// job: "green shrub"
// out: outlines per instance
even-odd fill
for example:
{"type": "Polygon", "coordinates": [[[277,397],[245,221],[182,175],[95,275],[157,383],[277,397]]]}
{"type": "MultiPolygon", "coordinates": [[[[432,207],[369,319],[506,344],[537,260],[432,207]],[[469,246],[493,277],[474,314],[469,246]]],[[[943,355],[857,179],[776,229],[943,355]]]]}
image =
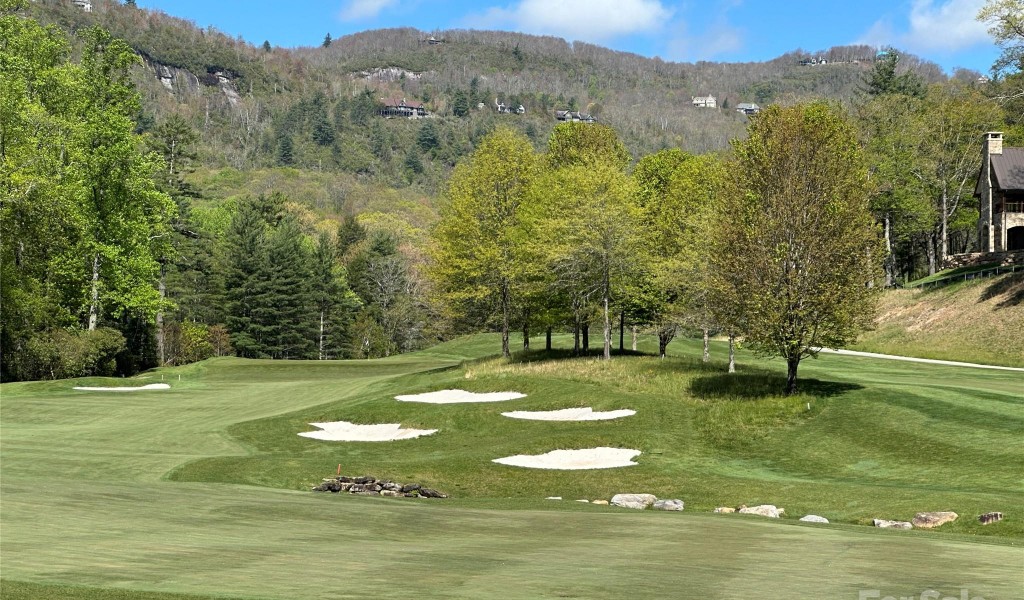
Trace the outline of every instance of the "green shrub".
{"type": "Polygon", "coordinates": [[[23,354],[18,361],[19,379],[59,379],[84,376],[112,376],[116,370],[115,356],[126,348],[126,340],[119,331],[108,328],[99,328],[93,331],[56,329],[36,334],[25,345],[23,354]]]}

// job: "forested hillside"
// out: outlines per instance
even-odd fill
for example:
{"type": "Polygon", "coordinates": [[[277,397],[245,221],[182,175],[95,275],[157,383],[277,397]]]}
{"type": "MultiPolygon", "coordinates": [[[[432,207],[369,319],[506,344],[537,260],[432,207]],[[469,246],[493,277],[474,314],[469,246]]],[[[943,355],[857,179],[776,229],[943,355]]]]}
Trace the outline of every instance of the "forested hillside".
{"type": "Polygon", "coordinates": [[[89,13],[65,0],[3,1],[4,41],[0,62],[7,99],[3,129],[3,379],[134,371],[163,363],[182,363],[224,353],[281,358],[371,357],[412,350],[460,331],[495,325],[478,314],[452,315],[429,280],[431,231],[452,194],[450,175],[498,128],[516,133],[551,160],[557,109],[590,114],[623,145],[621,176],[661,151],[681,152],[692,169],[691,156],[704,155],[715,165],[756,118],[734,110],[739,103],[782,104],[829,100],[856,123],[871,170],[872,209],[890,249],[886,269],[890,282],[939,265],[944,254],[969,247],[975,214],[968,182],[977,152],[974,133],[1016,121],[988,98],[975,72],[946,77],[937,66],[905,54],[858,46],[788,54],[763,64],[673,63],[560,39],[505,32],[386,30],[349,35],[314,48],[283,49],[270,40],[243,40],[129,3],[95,0],[89,13]],[[384,118],[381,113],[387,97],[424,105],[427,118],[384,118]],[[694,107],[690,97],[715,95],[717,108],[694,107]],[[945,139],[935,133],[953,127],[957,136],[945,139]],[[523,110],[499,113],[498,104],[523,110]]]}

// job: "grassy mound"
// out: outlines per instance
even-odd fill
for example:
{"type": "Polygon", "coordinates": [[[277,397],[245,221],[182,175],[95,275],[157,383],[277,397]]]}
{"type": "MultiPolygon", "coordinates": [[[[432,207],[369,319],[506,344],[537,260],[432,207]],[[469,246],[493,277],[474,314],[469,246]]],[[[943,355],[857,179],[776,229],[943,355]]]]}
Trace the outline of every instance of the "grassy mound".
{"type": "Polygon", "coordinates": [[[935,289],[889,290],[883,294],[874,330],[863,335],[851,348],[856,350],[1009,366],[1024,367],[1024,272],[989,279],[953,284],[935,289]]]}

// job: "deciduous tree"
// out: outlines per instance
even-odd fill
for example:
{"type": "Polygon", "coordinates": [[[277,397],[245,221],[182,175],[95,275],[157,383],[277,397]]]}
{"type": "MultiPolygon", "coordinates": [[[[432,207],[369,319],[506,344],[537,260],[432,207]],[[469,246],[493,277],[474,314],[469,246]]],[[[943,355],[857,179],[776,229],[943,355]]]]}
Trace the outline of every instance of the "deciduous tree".
{"type": "Polygon", "coordinates": [[[449,182],[445,203],[441,208],[441,218],[432,235],[431,253],[433,261],[431,274],[438,294],[449,311],[462,313],[484,305],[486,315],[496,317],[502,334],[502,354],[509,357],[509,333],[514,312],[519,302],[521,275],[523,267],[519,256],[521,207],[536,176],[538,160],[528,139],[507,128],[499,128],[484,139],[470,158],[456,168],[449,182]]]}
{"type": "Polygon", "coordinates": [[[873,317],[877,289],[868,285],[880,276],[880,239],[868,205],[867,174],[854,129],[841,110],[822,101],[788,107],[770,106],[748,125],[749,138],[735,144],[736,160],[731,166],[729,187],[718,216],[718,235],[712,256],[713,284],[721,290],[718,299],[732,303],[747,344],[759,352],[781,356],[787,363],[787,393],[796,392],[798,367],[803,357],[815,355],[820,347],[839,347],[850,341],[873,317]]]}

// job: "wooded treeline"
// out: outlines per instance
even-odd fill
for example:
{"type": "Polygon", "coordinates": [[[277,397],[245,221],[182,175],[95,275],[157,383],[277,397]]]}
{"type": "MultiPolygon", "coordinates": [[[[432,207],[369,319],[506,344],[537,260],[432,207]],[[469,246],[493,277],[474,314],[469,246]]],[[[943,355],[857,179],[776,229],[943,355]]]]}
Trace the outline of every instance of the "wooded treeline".
{"type": "Polygon", "coordinates": [[[977,213],[971,195],[982,131],[1006,126],[1010,143],[1020,131],[1019,58],[987,87],[966,73],[948,80],[933,66],[892,51],[882,60],[853,64],[870,48],[838,48],[826,53],[830,67],[799,66],[800,52],[766,63],[746,65],[680,65],[551,38],[496,32],[433,32],[444,44],[424,44],[421,31],[393,30],[348,36],[316,49],[261,48],[156,12],[99,0],[92,14],[55,0],[27,3],[3,0],[0,64],[3,118],[0,122],[3,328],[0,344],[3,380],[133,372],[160,364],[179,364],[218,355],[284,358],[373,357],[408,351],[457,333],[508,322],[534,329],[570,327],[585,341],[591,323],[604,330],[604,304],[624,322],[658,332],[665,344],[679,328],[713,331],[708,290],[683,284],[707,277],[713,262],[686,238],[709,213],[693,210],[728,178],[720,152],[757,123],[732,111],[690,107],[690,94],[717,93],[720,101],[792,102],[837,95],[857,132],[868,168],[867,197],[887,247],[886,282],[906,279],[941,264],[942,255],[970,247],[977,213]],[[496,255],[487,272],[541,268],[559,284],[516,271],[502,276],[532,280],[527,296],[556,293],[558,300],[507,307],[500,321],[480,304],[479,288],[462,289],[461,311],[438,285],[439,249],[428,245],[428,232],[440,215],[442,232],[454,195],[470,193],[512,195],[529,189],[530,222],[550,224],[531,232],[512,225],[506,234],[547,241],[520,245],[528,257],[496,255]],[[377,113],[384,95],[425,100],[436,119],[382,119],[377,113]],[[521,160],[537,166],[474,193],[463,173],[521,160]],[[589,110],[616,127],[554,127],[554,108],[589,110]],[[492,110],[495,99],[527,106],[527,115],[500,115],[492,110]],[[620,284],[642,255],[649,271],[620,284]],[[544,196],[540,189],[561,190],[563,201],[544,196]],[[434,197],[446,197],[439,216],[434,197]],[[703,89],[711,81],[726,91],[703,89]],[[100,22],[117,35],[90,26],[100,22]]]}

